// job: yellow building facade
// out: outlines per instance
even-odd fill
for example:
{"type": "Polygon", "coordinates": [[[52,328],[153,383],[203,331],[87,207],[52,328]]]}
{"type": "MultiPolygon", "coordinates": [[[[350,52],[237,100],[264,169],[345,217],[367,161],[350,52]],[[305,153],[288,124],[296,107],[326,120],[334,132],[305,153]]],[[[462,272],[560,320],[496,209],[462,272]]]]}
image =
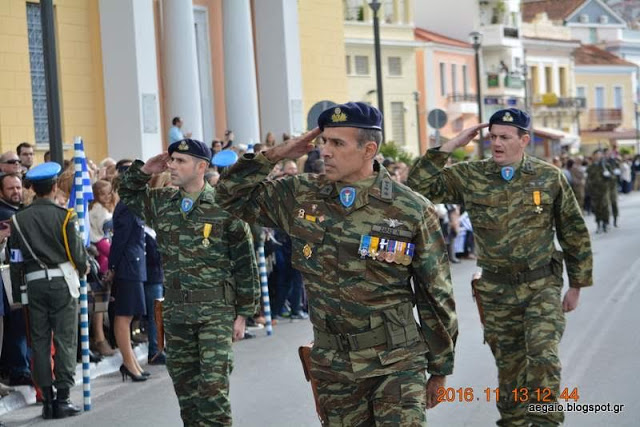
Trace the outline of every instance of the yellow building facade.
{"type": "Polygon", "coordinates": [[[345,70],[345,47],[343,25],[343,9],[341,0],[328,0],[324,1],[308,0],[299,0],[298,5],[298,13],[300,41],[304,111],[308,112],[316,103],[327,100],[339,103],[348,102],[349,96],[347,88],[347,76],[345,70]]]}
{"type": "MultiPolygon", "coordinates": [[[[420,118],[416,111],[418,93],[417,89],[416,50],[419,45],[414,39],[413,6],[411,1],[394,1],[384,2],[380,12],[381,66],[383,79],[384,124],[386,141],[392,141],[416,157],[420,152],[418,126],[420,118]]],[[[346,68],[349,101],[367,102],[377,106],[378,102],[377,92],[373,29],[371,13],[366,1],[345,1],[344,32],[346,51],[343,60],[343,73],[346,68]]]]}
{"type": "Polygon", "coordinates": [[[636,65],[592,45],[585,45],[576,52],[576,61],[575,82],[577,96],[586,98],[586,112],[580,118],[580,132],[583,150],[588,153],[596,146],[601,147],[611,145],[612,141],[625,140],[635,138],[635,98],[637,91],[637,81],[638,69],[636,65]]]}
{"type": "MultiPolygon", "coordinates": [[[[97,160],[105,157],[107,152],[100,40],[100,30],[98,10],[98,0],[54,0],[57,44],[59,83],[61,106],[62,136],[64,143],[72,145],[74,136],[82,136],[89,156],[97,160]]],[[[2,151],[14,150],[18,144],[24,141],[32,143],[36,140],[35,133],[30,56],[29,51],[29,29],[27,23],[27,2],[23,0],[4,0],[0,12],[0,147],[2,151]]],[[[37,145],[36,154],[40,160],[49,145],[37,145]]],[[[66,151],[67,157],[71,151],[66,151]]]]}

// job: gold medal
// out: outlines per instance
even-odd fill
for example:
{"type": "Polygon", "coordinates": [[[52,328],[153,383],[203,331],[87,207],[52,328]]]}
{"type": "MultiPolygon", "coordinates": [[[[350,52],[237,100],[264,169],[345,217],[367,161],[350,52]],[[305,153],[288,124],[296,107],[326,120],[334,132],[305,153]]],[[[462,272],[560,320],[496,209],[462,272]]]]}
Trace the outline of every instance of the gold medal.
{"type": "Polygon", "coordinates": [[[541,201],[541,195],[540,191],[537,191],[537,190],[533,192],[533,201],[536,206],[535,210],[534,208],[535,213],[539,214],[542,213],[543,210],[541,206],[540,207],[541,201]]]}
{"type": "Polygon", "coordinates": [[[207,248],[210,246],[210,242],[209,237],[211,233],[212,229],[212,224],[208,223],[204,223],[203,234],[204,239],[203,237],[202,243],[203,247],[207,248]]]}
{"type": "Polygon", "coordinates": [[[307,259],[308,259],[312,256],[313,252],[312,249],[309,244],[305,244],[305,245],[303,248],[303,256],[307,259]]]}
{"type": "Polygon", "coordinates": [[[393,261],[393,262],[398,264],[402,263],[402,262],[404,258],[404,251],[406,247],[406,242],[397,241],[397,245],[395,255],[393,261]]]}

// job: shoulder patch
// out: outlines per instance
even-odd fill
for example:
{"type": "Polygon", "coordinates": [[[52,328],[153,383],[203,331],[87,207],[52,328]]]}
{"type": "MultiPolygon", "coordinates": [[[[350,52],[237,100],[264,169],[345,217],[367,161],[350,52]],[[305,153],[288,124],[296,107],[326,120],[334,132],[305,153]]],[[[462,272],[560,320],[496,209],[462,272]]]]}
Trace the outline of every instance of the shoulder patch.
{"type": "Polygon", "coordinates": [[[10,252],[10,262],[13,263],[19,263],[24,262],[24,261],[22,253],[20,249],[11,249],[10,252]]]}

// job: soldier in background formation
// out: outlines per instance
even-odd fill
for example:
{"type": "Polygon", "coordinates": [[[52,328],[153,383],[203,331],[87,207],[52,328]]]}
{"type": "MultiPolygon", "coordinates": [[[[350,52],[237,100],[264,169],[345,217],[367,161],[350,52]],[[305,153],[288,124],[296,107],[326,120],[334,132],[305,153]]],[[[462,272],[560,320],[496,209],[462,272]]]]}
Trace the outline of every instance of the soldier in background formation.
{"type": "Polygon", "coordinates": [[[453,293],[446,250],[434,206],[407,187],[394,181],[384,167],[374,160],[382,140],[380,111],[363,103],[349,103],[329,108],[318,117],[318,129],[256,155],[246,154],[219,183],[217,198],[222,207],[249,222],[282,229],[292,237],[292,263],[302,272],[307,289],[314,341],[311,357],[311,373],[317,381],[320,411],[325,422],[332,426],[371,425],[426,425],[425,408],[437,405],[436,391],[445,384],[445,377],[452,373],[457,326],[453,293]],[[276,162],[285,159],[296,159],[314,149],[312,142],[321,132],[326,142],[322,151],[326,175],[303,174],[272,181],[266,179],[276,162]],[[412,312],[414,298],[422,325],[416,325],[412,312]],[[427,382],[425,367],[431,375],[427,382]]]}
{"type": "Polygon", "coordinates": [[[165,277],[164,326],[168,344],[166,364],[180,404],[181,416],[185,426],[218,425],[232,425],[232,420],[229,396],[229,375],[232,369],[232,340],[241,340],[245,332],[245,320],[257,311],[259,294],[258,270],[249,226],[221,209],[215,201],[213,188],[203,180],[211,159],[211,151],[204,143],[195,140],[187,139],[171,143],[167,152],[151,158],[145,163],[137,159],[123,178],[119,194],[123,202],[155,231],[163,260],[165,277]],[[153,174],[161,173],[168,169],[171,173],[171,182],[176,188],[149,189],[148,183],[153,174]]]}
{"type": "Polygon", "coordinates": [[[565,176],[561,171],[545,162],[525,155],[524,150],[530,140],[528,114],[515,108],[496,112],[487,124],[473,126],[438,148],[431,149],[413,166],[407,184],[436,203],[464,203],[473,222],[479,265],[482,269],[482,277],[474,288],[484,310],[484,335],[495,357],[498,369],[500,425],[559,425],[564,417],[562,412],[537,413],[528,412],[528,403],[535,403],[535,390],[544,391],[545,397],[555,402],[559,396],[561,369],[558,347],[565,325],[564,313],[576,309],[581,288],[592,285],[592,255],[589,235],[580,209],[565,176]],[[458,163],[446,169],[445,164],[452,151],[468,144],[485,126],[489,126],[492,157],[484,160],[458,163]],[[563,260],[567,268],[570,288],[561,300],[563,260]],[[554,237],[558,239],[564,253],[555,250],[554,237]],[[514,390],[522,395],[514,400],[514,390]]]}
{"type": "Polygon", "coordinates": [[[609,163],[604,160],[602,149],[596,149],[593,154],[593,161],[587,170],[587,188],[591,198],[591,202],[597,225],[597,229],[596,233],[607,232],[608,230],[610,214],[610,201],[611,199],[610,192],[617,192],[616,186],[611,184],[615,179],[614,173],[610,170],[609,163]]]}

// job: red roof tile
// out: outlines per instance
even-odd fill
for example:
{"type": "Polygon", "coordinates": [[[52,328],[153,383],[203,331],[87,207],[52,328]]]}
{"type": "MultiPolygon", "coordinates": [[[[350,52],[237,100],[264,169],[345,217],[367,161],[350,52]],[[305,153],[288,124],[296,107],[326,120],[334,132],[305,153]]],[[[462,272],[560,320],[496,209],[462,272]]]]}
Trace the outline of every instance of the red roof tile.
{"type": "Polygon", "coordinates": [[[472,47],[470,43],[447,37],[443,35],[420,28],[416,28],[414,31],[414,34],[417,40],[442,44],[459,47],[468,48],[472,47]]]}
{"type": "Polygon", "coordinates": [[[584,45],[575,51],[575,65],[609,65],[636,66],[636,64],[627,61],[609,52],[592,45],[584,45]]]}
{"type": "Polygon", "coordinates": [[[580,6],[586,2],[586,0],[526,0],[521,4],[522,18],[524,22],[532,22],[536,15],[543,12],[547,12],[548,18],[552,21],[562,21],[570,15],[580,6]]]}

